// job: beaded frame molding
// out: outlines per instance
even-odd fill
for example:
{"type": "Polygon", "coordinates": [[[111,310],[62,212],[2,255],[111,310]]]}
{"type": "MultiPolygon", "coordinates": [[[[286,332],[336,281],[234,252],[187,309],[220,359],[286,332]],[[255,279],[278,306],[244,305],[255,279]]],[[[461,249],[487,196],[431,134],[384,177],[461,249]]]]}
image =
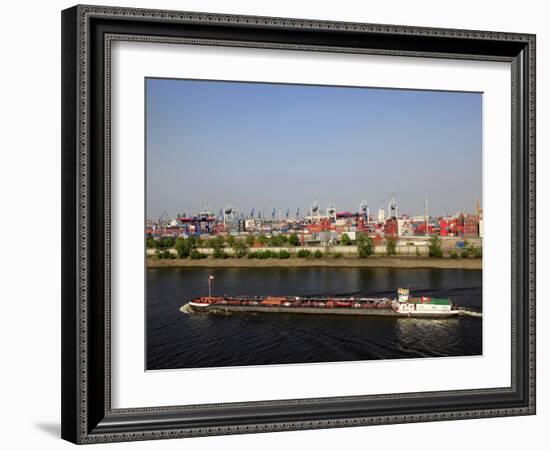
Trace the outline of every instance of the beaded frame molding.
{"type": "Polygon", "coordinates": [[[462,419],[535,414],[535,35],[523,34],[310,20],[78,5],[62,12],[62,438],[78,444],[168,438],[462,419]],[[512,228],[512,295],[511,386],[502,388],[234,403],[124,409],[112,409],[111,404],[110,307],[110,216],[110,93],[111,43],[117,40],[196,45],[235,46],[255,48],[386,55],[509,62],[511,66],[512,228]]]}

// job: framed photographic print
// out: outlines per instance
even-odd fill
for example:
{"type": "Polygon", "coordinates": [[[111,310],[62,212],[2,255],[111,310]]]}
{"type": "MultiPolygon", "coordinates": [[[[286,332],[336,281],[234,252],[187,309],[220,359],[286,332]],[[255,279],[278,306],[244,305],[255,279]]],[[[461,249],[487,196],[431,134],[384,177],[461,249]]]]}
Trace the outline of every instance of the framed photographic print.
{"type": "Polygon", "coordinates": [[[62,12],[62,174],[63,178],[62,437],[76,443],[90,443],[535,414],[535,35],[75,5],[62,12]]]}

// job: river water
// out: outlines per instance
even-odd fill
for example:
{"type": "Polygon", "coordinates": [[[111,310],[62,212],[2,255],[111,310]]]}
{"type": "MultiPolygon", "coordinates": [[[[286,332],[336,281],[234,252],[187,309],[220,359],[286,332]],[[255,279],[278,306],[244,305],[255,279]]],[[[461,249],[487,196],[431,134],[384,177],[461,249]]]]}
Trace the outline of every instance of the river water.
{"type": "Polygon", "coordinates": [[[276,314],[233,314],[228,316],[209,314],[184,314],[178,309],[193,297],[208,294],[207,279],[209,275],[214,275],[213,294],[244,295],[267,295],[394,296],[398,287],[409,287],[413,294],[450,298],[460,306],[472,311],[481,312],[482,302],[482,272],[475,270],[357,268],[255,268],[218,269],[196,268],[149,268],[147,272],[147,370],[165,369],[346,361],[384,359],[461,356],[482,354],[482,318],[465,316],[448,319],[393,318],[379,317],[276,314]]]}

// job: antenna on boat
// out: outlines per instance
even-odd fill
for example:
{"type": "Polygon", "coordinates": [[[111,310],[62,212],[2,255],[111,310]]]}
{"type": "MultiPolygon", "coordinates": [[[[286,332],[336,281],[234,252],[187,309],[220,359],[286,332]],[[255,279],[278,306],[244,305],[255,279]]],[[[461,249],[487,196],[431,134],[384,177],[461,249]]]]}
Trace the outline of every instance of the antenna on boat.
{"type": "Polygon", "coordinates": [[[210,275],[208,278],[208,287],[209,297],[213,296],[212,295],[212,280],[214,280],[214,276],[210,275]]]}

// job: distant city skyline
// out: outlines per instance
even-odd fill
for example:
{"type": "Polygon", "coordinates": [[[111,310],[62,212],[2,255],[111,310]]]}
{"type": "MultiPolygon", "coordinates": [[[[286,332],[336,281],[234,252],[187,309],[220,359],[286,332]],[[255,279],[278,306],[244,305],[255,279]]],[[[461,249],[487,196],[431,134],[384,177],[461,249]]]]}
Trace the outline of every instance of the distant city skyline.
{"type": "Polygon", "coordinates": [[[298,207],[301,217],[307,215],[312,202],[317,201],[323,211],[333,202],[338,211],[357,211],[362,200],[367,200],[372,216],[382,207],[387,210],[389,200],[394,196],[401,214],[423,215],[426,193],[429,198],[429,213],[435,217],[460,211],[475,212],[475,199],[482,201],[482,94],[476,93],[255,83],[160,79],[146,79],[146,96],[147,218],[156,219],[166,212],[172,218],[179,213],[196,214],[209,204],[213,213],[230,204],[247,217],[254,208],[256,217],[260,210],[270,219],[274,209],[283,216],[295,217],[298,207]]]}

